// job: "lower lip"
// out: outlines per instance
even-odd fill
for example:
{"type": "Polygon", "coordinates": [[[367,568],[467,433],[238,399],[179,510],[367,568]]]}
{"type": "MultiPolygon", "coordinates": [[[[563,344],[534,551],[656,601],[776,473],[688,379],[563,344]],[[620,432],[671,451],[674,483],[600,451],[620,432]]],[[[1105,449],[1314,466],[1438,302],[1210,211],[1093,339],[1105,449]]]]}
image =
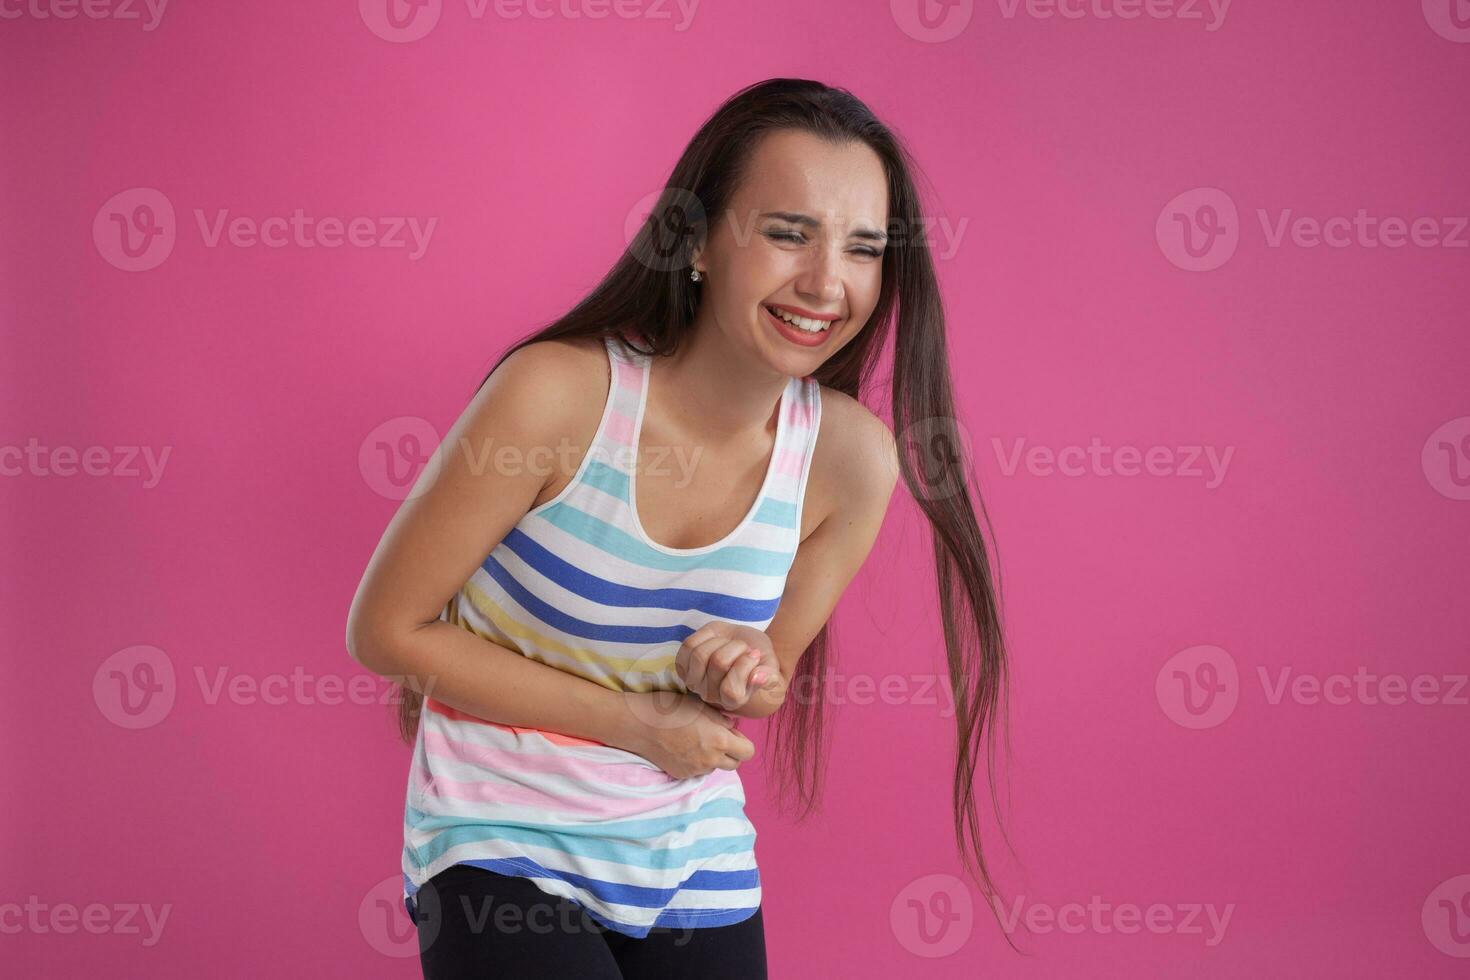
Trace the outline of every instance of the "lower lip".
{"type": "Polygon", "coordinates": [[[802,330],[777,317],[767,308],[762,306],[762,312],[771,324],[789,341],[803,347],[816,347],[825,343],[834,329],[830,326],[822,331],[811,333],[802,330]]]}

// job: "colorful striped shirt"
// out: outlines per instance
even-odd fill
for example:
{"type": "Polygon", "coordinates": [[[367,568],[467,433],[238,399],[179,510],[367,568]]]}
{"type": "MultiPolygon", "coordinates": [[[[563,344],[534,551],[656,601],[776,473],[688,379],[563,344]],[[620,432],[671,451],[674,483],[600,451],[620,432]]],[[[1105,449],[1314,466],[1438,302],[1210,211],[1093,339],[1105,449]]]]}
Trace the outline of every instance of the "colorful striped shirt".
{"type": "MultiPolygon", "coordinates": [[[[597,432],[573,479],[557,496],[525,514],[446,605],[440,618],[524,655],[618,691],[688,690],[674,672],[675,656],[684,638],[712,619],[766,629],[774,618],[799,542],[801,510],[820,421],[820,385],[813,377],[790,378],[781,396],[775,445],[759,495],[736,529],[714,544],[681,550],[651,541],[636,513],[637,442],[646,407],[651,356],[608,338],[610,386],[597,432]]],[[[408,782],[402,861],[406,909],[416,921],[415,894],[431,876],[461,863],[532,880],[543,892],[572,899],[602,926],[641,939],[653,928],[720,927],[747,919],[760,907],[761,885],[739,772],[722,769],[678,780],[636,753],[572,735],[503,725],[466,714],[427,697],[420,717],[408,782]]]]}

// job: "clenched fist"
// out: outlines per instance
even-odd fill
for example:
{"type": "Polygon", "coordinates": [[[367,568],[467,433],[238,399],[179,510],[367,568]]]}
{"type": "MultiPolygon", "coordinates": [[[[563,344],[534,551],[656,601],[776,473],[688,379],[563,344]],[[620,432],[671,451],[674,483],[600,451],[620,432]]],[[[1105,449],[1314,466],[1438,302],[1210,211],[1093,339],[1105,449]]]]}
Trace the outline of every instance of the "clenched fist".
{"type": "Polygon", "coordinates": [[[772,684],[778,677],[780,669],[770,638],[763,632],[748,626],[712,620],[688,636],[681,645],[676,656],[675,671],[689,691],[714,707],[733,712],[744,706],[757,691],[772,684]]]}

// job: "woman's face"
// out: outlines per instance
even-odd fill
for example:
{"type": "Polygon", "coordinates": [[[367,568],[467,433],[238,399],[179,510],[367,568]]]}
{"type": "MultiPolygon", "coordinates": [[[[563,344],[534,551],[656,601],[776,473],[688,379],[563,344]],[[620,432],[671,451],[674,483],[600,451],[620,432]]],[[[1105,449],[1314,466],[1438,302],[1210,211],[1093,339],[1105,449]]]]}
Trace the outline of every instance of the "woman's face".
{"type": "Polygon", "coordinates": [[[695,255],[694,265],[704,273],[699,319],[711,318],[731,346],[741,348],[786,376],[805,377],[853,339],[871,315],[879,296],[888,204],[885,173],[879,156],[863,143],[833,144],[801,131],[784,130],[769,134],[755,150],[750,168],[724,216],[711,216],[707,246],[695,255]],[[794,325],[779,319],[773,308],[808,318],[794,325]]]}

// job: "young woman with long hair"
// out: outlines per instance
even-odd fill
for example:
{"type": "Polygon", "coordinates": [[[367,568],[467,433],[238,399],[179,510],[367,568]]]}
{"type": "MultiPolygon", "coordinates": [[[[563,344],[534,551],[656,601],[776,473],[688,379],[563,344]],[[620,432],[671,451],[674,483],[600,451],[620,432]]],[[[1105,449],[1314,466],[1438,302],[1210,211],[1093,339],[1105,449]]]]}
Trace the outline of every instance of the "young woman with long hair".
{"type": "Polygon", "coordinates": [[[930,523],[958,741],[951,796],[956,844],[987,898],[998,893],[982,851],[974,782],[984,744],[995,812],[995,732],[1006,698],[1006,659],[997,590],[955,422],[943,314],[908,155],[892,132],[850,92],[805,79],[770,79],[737,92],[706,121],[684,151],[642,228],[608,275],[572,311],[504,351],[383,534],[348,613],[348,650],[370,671],[404,680],[399,726],[413,749],[405,814],[404,901],[419,930],[424,975],[765,977],[760,880],[738,767],[754,754],[736,719],[769,718],[779,797],[806,816],[820,796],[830,612],[870,551],[900,476],[930,523]],[[892,339],[891,428],[861,404],[860,394],[892,339]]]}

